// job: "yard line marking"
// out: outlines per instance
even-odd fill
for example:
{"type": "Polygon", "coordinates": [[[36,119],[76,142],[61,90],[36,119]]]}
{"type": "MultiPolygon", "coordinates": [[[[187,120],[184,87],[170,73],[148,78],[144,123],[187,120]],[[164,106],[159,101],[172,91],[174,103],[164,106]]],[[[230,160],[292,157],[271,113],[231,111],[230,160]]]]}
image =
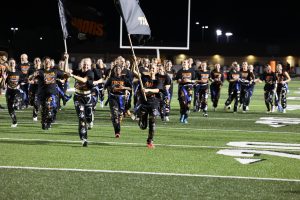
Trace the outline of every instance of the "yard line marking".
{"type": "MultiPolygon", "coordinates": [[[[252,147],[225,146],[216,146],[196,145],[191,145],[165,144],[157,144],[156,142],[155,146],[167,147],[171,147],[190,148],[198,148],[217,149],[243,149],[250,150],[257,149],[252,147]]],[[[57,140],[39,139],[35,139],[15,138],[0,138],[0,141],[23,141],[42,142],[63,143],[76,144],[80,143],[81,145],[81,141],[76,140],[57,140]]],[[[89,141],[89,144],[99,144],[122,145],[144,146],[146,145],[143,143],[137,143],[117,142],[108,142],[102,141],[104,142],[93,141],[89,141]]],[[[277,148],[275,147],[273,148],[261,148],[259,149],[266,150],[290,150],[290,148],[285,148],[281,147],[277,148]]],[[[291,151],[296,152],[300,151],[300,150],[296,149],[294,149],[291,151]]]]}
{"type": "Polygon", "coordinates": [[[174,173],[154,172],[131,171],[111,170],[105,170],[87,169],[67,168],[48,168],[38,167],[18,166],[0,166],[0,169],[13,169],[30,170],[34,170],[55,171],[66,171],[83,172],[104,173],[110,173],[129,174],[133,174],[150,175],[171,176],[195,177],[215,178],[230,179],[238,179],[253,180],[272,181],[293,182],[300,182],[300,179],[295,179],[277,178],[273,178],[253,177],[233,176],[210,175],[202,174],[190,174],[174,173]]]}

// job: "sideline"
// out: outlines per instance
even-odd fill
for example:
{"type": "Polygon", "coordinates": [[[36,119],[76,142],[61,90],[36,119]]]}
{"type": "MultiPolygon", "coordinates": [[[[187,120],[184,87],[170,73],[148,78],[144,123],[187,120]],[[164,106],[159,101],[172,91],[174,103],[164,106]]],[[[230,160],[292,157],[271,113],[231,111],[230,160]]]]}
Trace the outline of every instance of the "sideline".
{"type": "Polygon", "coordinates": [[[232,179],[237,179],[254,180],[271,181],[292,182],[300,182],[300,179],[295,179],[275,178],[269,178],[253,177],[233,176],[221,176],[215,175],[195,174],[191,174],[171,173],[151,172],[131,171],[108,170],[104,170],[86,169],[82,169],[62,168],[44,168],[38,167],[18,166],[0,166],[0,169],[13,169],[30,170],[34,170],[55,171],[66,171],[83,172],[104,173],[110,173],[129,174],[133,174],[150,175],[169,176],[173,176],[194,177],[200,177],[211,178],[232,179]]]}

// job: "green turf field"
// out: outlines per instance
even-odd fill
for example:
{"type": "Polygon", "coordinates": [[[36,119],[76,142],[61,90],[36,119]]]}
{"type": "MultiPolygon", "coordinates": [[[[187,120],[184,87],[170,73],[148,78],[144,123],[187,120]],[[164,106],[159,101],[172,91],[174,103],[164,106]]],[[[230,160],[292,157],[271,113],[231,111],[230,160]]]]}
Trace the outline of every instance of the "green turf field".
{"type": "MultiPolygon", "coordinates": [[[[189,124],[179,124],[179,107],[176,92],[172,102],[172,110],[170,120],[167,124],[157,120],[157,131],[154,139],[155,149],[146,148],[147,130],[141,131],[136,122],[126,117],[122,124],[121,138],[115,138],[107,107],[97,109],[93,129],[88,132],[89,148],[81,147],[77,130],[77,119],[72,100],[57,116],[57,121],[49,131],[42,131],[40,122],[33,122],[31,108],[17,112],[18,122],[18,128],[10,128],[11,121],[6,110],[0,110],[0,199],[231,199],[264,199],[300,200],[300,80],[293,80],[289,85],[288,97],[297,97],[299,100],[288,100],[288,109],[286,114],[276,112],[267,115],[263,99],[263,84],[256,85],[249,112],[244,114],[240,110],[235,114],[223,110],[224,102],[227,97],[227,82],[223,88],[218,110],[213,113],[210,100],[208,118],[204,118],[201,112],[191,113],[189,119],[189,124]],[[251,153],[255,155],[248,158],[261,160],[250,164],[242,164],[234,158],[241,158],[244,162],[251,153]],[[232,156],[218,154],[222,150],[226,152],[237,152],[242,149],[246,154],[232,156]],[[249,142],[246,147],[228,145],[229,142],[249,142]],[[259,120],[269,122],[273,119],[273,126],[266,124],[254,123],[259,120]],[[293,107],[298,106],[298,110],[289,110],[293,107]],[[267,147],[256,142],[265,142],[267,147]]],[[[0,103],[5,106],[4,94],[0,98],[0,103]]]]}

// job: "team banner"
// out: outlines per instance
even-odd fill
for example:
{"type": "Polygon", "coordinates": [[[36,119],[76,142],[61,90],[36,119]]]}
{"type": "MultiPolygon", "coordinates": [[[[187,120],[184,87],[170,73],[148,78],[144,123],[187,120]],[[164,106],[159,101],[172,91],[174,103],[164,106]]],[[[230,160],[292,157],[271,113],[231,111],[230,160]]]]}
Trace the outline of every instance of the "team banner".
{"type": "Polygon", "coordinates": [[[149,25],[145,16],[142,10],[139,5],[138,1],[136,0],[115,0],[115,3],[126,25],[128,34],[147,35],[151,35],[151,31],[149,25]]]}
{"type": "Polygon", "coordinates": [[[104,36],[103,14],[96,8],[92,5],[88,4],[88,1],[83,1],[77,2],[79,1],[63,0],[59,0],[59,6],[61,22],[64,34],[64,37],[69,36],[73,38],[76,38],[80,40],[84,40],[94,38],[99,38],[104,36]]]}
{"type": "Polygon", "coordinates": [[[65,38],[66,40],[69,35],[67,28],[67,22],[64,9],[64,5],[62,1],[63,0],[58,0],[58,4],[59,12],[60,20],[62,28],[64,40],[65,38]]]}

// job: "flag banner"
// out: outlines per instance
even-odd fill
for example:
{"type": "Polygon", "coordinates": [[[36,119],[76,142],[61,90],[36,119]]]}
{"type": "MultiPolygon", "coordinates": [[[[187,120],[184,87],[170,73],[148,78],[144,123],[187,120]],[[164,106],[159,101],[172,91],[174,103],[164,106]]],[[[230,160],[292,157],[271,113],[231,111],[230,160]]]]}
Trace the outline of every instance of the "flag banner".
{"type": "MultiPolygon", "coordinates": [[[[64,4],[61,4],[60,10],[62,7],[65,15],[64,21],[66,33],[69,33],[69,37],[77,40],[84,41],[84,40],[102,38],[104,35],[104,31],[103,14],[95,7],[88,2],[90,1],[83,1],[77,2],[79,1],[64,0],[64,4]]],[[[63,25],[63,21],[61,16],[62,27],[63,25]]],[[[64,13],[60,11],[60,15],[64,13]]],[[[65,30],[64,33],[65,37],[65,30]]]]}
{"type": "Polygon", "coordinates": [[[145,16],[142,10],[139,5],[138,1],[136,0],[115,0],[115,3],[126,25],[127,30],[128,34],[137,35],[151,35],[151,31],[149,25],[145,16]]]}
{"type": "Polygon", "coordinates": [[[66,25],[67,27],[67,22],[64,9],[64,5],[62,1],[63,0],[58,0],[58,4],[59,12],[60,20],[62,28],[64,40],[65,38],[66,40],[69,35],[68,31],[66,25]]]}

